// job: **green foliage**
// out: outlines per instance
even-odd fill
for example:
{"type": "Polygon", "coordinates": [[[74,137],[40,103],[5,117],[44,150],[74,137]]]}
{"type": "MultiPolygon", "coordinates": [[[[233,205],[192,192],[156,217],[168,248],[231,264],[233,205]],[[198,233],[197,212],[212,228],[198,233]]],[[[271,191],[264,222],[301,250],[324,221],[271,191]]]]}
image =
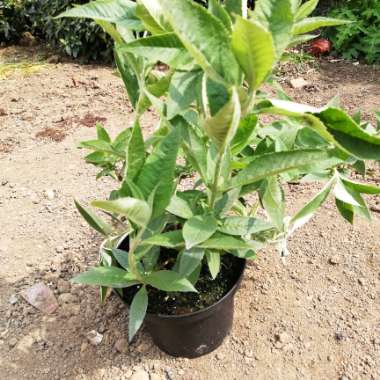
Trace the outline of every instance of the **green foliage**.
{"type": "Polygon", "coordinates": [[[334,28],[328,29],[323,32],[324,36],[332,41],[333,48],[336,53],[347,59],[364,59],[368,64],[380,63],[380,3],[376,0],[366,0],[362,1],[356,0],[350,0],[342,2],[340,1],[333,4],[328,11],[328,16],[346,19],[352,21],[352,23],[334,28]]]}
{"type": "MultiPolygon", "coordinates": [[[[106,212],[116,224],[101,248],[100,269],[76,280],[108,287],[120,286],[127,279],[142,285],[132,302],[130,317],[130,340],[135,334],[145,315],[150,286],[166,292],[195,292],[202,266],[206,266],[214,279],[220,272],[221,255],[229,254],[246,259],[255,259],[257,251],[273,243],[283,255],[287,254],[287,240],[295,230],[309,220],[331,193],[335,197],[338,210],[351,223],[355,216],[371,217],[362,194],[380,192],[377,188],[351,181],[345,174],[368,159],[379,159],[380,138],[375,129],[330,104],[320,109],[292,102],[282,92],[276,100],[262,90],[264,84],[278,91],[270,79],[273,68],[281,59],[285,49],[303,34],[325,25],[340,24],[344,21],[323,17],[308,17],[316,5],[315,1],[301,4],[295,0],[258,0],[254,11],[249,12],[244,1],[211,2],[208,8],[196,5],[190,0],[139,0],[137,5],[126,0],[99,0],[67,12],[62,16],[89,17],[101,24],[115,40],[116,61],[134,110],[135,121],[114,140],[98,125],[96,140],[84,142],[80,146],[93,151],[86,159],[102,169],[100,174],[112,176],[118,182],[109,200],[93,201],[92,205],[106,212]],[[283,184],[306,177],[326,181],[326,186],[293,216],[288,216],[283,184]],[[155,129],[144,140],[139,121],[149,107],[154,107],[160,119],[155,129]],[[197,181],[183,189],[182,181],[184,171],[197,181]],[[164,73],[155,70],[158,61],[164,61],[168,66],[164,73]],[[249,206],[249,198],[254,194],[260,200],[254,207],[249,206]],[[118,248],[121,240],[130,244],[125,253],[118,248]],[[143,35],[137,33],[143,24],[150,32],[143,35]],[[256,214],[260,206],[265,217],[259,219],[256,214]]],[[[103,223],[87,209],[78,209],[93,228],[104,233],[103,223]]]]}

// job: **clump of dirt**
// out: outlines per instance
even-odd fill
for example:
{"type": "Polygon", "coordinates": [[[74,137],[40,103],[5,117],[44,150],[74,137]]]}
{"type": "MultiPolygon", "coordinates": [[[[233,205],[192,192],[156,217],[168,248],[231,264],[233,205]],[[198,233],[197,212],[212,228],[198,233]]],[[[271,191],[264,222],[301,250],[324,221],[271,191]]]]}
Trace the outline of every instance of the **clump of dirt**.
{"type": "Polygon", "coordinates": [[[101,116],[96,116],[88,112],[83,118],[74,117],[64,118],[56,122],[55,121],[56,126],[46,128],[36,134],[36,138],[46,140],[51,140],[57,142],[63,141],[72,130],[75,125],[83,126],[89,128],[94,128],[97,122],[103,123],[108,119],[101,116]]]}
{"type": "Polygon", "coordinates": [[[6,141],[0,141],[0,153],[10,153],[12,152],[14,148],[14,144],[10,142],[6,141]]]}
{"type": "Polygon", "coordinates": [[[0,108],[0,117],[3,116],[7,116],[7,112],[4,110],[6,109],[0,108]]]}

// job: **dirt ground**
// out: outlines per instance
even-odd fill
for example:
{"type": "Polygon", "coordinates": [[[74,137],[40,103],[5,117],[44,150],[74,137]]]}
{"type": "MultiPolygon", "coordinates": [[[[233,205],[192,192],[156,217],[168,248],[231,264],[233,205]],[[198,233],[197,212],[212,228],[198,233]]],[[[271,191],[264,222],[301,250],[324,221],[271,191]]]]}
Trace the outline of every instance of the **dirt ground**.
{"type": "MultiPolygon", "coordinates": [[[[140,332],[137,341],[129,347],[125,340],[127,333],[127,309],[114,297],[103,307],[99,306],[97,289],[70,285],[68,281],[73,275],[95,262],[101,238],[90,230],[75,210],[73,204],[74,197],[85,203],[92,199],[106,195],[113,186],[112,180],[95,181],[95,169],[85,164],[76,143],[94,137],[93,121],[100,120],[114,135],[132,121],[131,109],[126,100],[122,83],[110,67],[80,65],[68,62],[47,64],[27,76],[10,75],[0,82],[0,378],[6,380],[32,379],[47,380],[100,380],[219,379],[351,379],[380,379],[380,325],[379,294],[380,213],[375,213],[372,225],[359,219],[354,227],[342,221],[338,215],[331,200],[323,206],[318,215],[292,238],[290,245],[291,255],[284,264],[273,249],[262,251],[257,260],[250,263],[241,289],[236,298],[235,321],[233,331],[218,350],[206,356],[192,360],[171,358],[154,346],[146,331],[140,332]],[[21,299],[21,291],[41,280],[54,291],[60,306],[54,314],[45,316],[21,299]],[[90,345],[86,336],[92,329],[104,335],[99,346],[90,345]]],[[[350,63],[325,61],[314,66],[287,67],[282,78],[284,86],[297,100],[321,105],[338,93],[349,112],[361,106],[365,115],[380,108],[380,69],[350,63]],[[303,89],[291,89],[288,79],[302,77],[310,83],[303,89]]],[[[300,184],[286,188],[291,211],[319,189],[317,184],[300,184]]],[[[143,122],[145,130],[153,127],[157,119],[150,113],[143,122]]],[[[377,166],[369,179],[380,186],[380,171],[377,166]]],[[[0,48],[0,61],[15,51],[0,48]]],[[[376,209],[380,208],[380,197],[371,199],[371,205],[376,209]]]]}

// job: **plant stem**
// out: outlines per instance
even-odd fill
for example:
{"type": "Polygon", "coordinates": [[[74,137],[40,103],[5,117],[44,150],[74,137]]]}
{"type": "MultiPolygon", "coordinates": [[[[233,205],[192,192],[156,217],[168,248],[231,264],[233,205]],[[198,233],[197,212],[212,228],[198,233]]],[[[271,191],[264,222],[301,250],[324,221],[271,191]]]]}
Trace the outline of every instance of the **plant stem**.
{"type": "Polygon", "coordinates": [[[142,236],[145,230],[143,227],[137,234],[135,238],[134,239],[130,239],[130,248],[128,254],[128,262],[131,273],[135,275],[136,279],[142,283],[144,283],[144,281],[138,270],[137,265],[136,258],[134,254],[135,251],[142,239],[142,236]]]}
{"type": "Polygon", "coordinates": [[[211,209],[214,207],[218,190],[219,176],[220,178],[222,164],[225,148],[218,153],[218,154],[214,175],[213,181],[211,189],[210,207],[211,209]]]}

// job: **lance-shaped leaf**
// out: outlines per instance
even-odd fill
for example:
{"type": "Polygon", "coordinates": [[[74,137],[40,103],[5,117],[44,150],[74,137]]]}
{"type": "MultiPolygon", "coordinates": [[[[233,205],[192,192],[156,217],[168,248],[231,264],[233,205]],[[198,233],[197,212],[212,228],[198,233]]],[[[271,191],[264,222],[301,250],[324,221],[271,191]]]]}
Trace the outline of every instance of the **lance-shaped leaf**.
{"type": "Polygon", "coordinates": [[[149,221],[151,217],[151,210],[147,202],[142,200],[129,197],[125,197],[114,200],[108,201],[94,201],[90,204],[95,207],[103,210],[121,215],[132,221],[134,223],[142,227],[145,227],[149,221]]]}
{"type": "Polygon", "coordinates": [[[299,21],[310,15],[315,9],[317,6],[319,2],[319,0],[309,0],[307,1],[299,7],[296,13],[295,20],[298,21],[299,21]]]}
{"type": "Polygon", "coordinates": [[[136,16],[136,5],[134,2],[127,0],[96,0],[70,9],[60,14],[58,17],[66,17],[89,18],[95,20],[101,20],[119,24],[125,27],[136,30],[141,30],[141,23],[136,16]]]}
{"type": "Polygon", "coordinates": [[[193,103],[196,98],[196,91],[194,90],[201,76],[201,72],[199,71],[191,71],[187,72],[179,71],[175,72],[172,77],[171,82],[169,88],[169,97],[167,103],[167,116],[169,120],[178,114],[181,114],[188,110],[188,107],[193,103]]]}
{"type": "Polygon", "coordinates": [[[255,9],[253,13],[253,19],[261,23],[266,29],[270,31],[273,37],[277,58],[280,57],[285,49],[289,44],[292,38],[291,33],[294,19],[291,0],[257,0],[255,3],[255,9]]]}
{"type": "Polygon", "coordinates": [[[262,26],[259,22],[247,20],[237,16],[232,36],[232,45],[234,53],[246,76],[246,79],[250,87],[255,90],[259,87],[271,70],[275,60],[275,52],[271,33],[262,26]]]}
{"type": "Polygon", "coordinates": [[[231,50],[231,39],[227,30],[220,21],[201,6],[189,0],[159,0],[159,2],[165,10],[167,18],[176,33],[188,51],[197,63],[202,67],[209,77],[217,81],[226,82],[230,84],[238,84],[240,75],[238,64],[231,50]],[[212,36],[212,38],[204,38],[207,36],[212,36]]]}
{"type": "Polygon", "coordinates": [[[96,128],[97,136],[98,140],[102,140],[106,142],[111,142],[110,136],[109,135],[107,131],[98,123],[96,124],[96,128]]]}
{"type": "Polygon", "coordinates": [[[215,143],[220,151],[224,151],[225,147],[230,143],[234,136],[239,125],[241,113],[240,102],[236,88],[234,86],[229,102],[222,107],[214,116],[204,120],[203,126],[207,134],[215,143]]]}
{"type": "Polygon", "coordinates": [[[341,177],[342,182],[347,186],[354,188],[358,193],[371,194],[373,195],[380,194],[380,188],[375,186],[361,183],[352,180],[344,177],[341,177]]]}
{"type": "Polygon", "coordinates": [[[259,191],[260,195],[260,198],[265,210],[269,216],[272,221],[274,226],[280,231],[283,231],[284,220],[285,206],[284,193],[282,189],[276,176],[272,176],[265,179],[262,183],[259,191]]]}
{"type": "Polygon", "coordinates": [[[137,64],[135,58],[130,54],[121,52],[121,45],[116,45],[114,51],[114,55],[116,64],[123,81],[128,94],[128,96],[133,108],[135,109],[140,96],[140,90],[137,75],[133,69],[137,64]]]}
{"type": "Polygon", "coordinates": [[[167,212],[168,211],[174,215],[184,219],[188,219],[192,217],[193,216],[193,212],[188,202],[184,199],[183,198],[176,195],[173,195],[167,208],[167,212]]]}
{"type": "Polygon", "coordinates": [[[325,125],[338,143],[357,158],[365,160],[369,159],[380,160],[380,137],[370,134],[363,129],[349,116],[342,110],[335,108],[329,108],[316,115],[325,125]]]}
{"type": "Polygon", "coordinates": [[[132,301],[131,305],[129,309],[129,317],[128,330],[129,342],[131,342],[137,331],[138,331],[142,324],[146,314],[148,305],[148,296],[147,291],[145,286],[142,286],[139,290],[135,295],[132,301]]]}
{"type": "Polygon", "coordinates": [[[188,63],[190,59],[182,43],[175,33],[167,33],[165,34],[156,35],[138,39],[127,44],[122,45],[120,49],[123,52],[127,52],[146,58],[153,63],[160,61],[174,67],[179,67],[188,63]]]}
{"type": "Polygon", "coordinates": [[[128,271],[129,271],[129,265],[128,256],[128,252],[120,249],[114,248],[112,250],[112,254],[116,260],[121,266],[124,269],[128,271]]]}
{"type": "Polygon", "coordinates": [[[222,220],[222,225],[217,229],[221,232],[229,235],[242,236],[253,234],[267,230],[272,228],[273,226],[272,224],[264,220],[258,219],[253,217],[237,216],[229,216],[222,220]]]}
{"type": "Polygon", "coordinates": [[[106,236],[110,235],[113,231],[112,227],[105,222],[90,210],[82,206],[75,200],[74,201],[75,205],[79,212],[89,225],[97,231],[102,234],[106,236]]]}
{"type": "Polygon", "coordinates": [[[197,292],[197,291],[189,280],[180,276],[177,272],[168,270],[160,270],[162,271],[152,272],[150,275],[146,276],[144,280],[150,285],[158,289],[168,292],[197,292]]]}
{"type": "Polygon", "coordinates": [[[231,31],[232,27],[232,21],[230,16],[224,7],[220,4],[219,0],[209,0],[208,3],[208,8],[209,12],[221,21],[226,28],[230,31],[231,31]]]}
{"type": "Polygon", "coordinates": [[[247,4],[247,0],[224,0],[224,5],[226,9],[231,15],[236,15],[244,17],[242,18],[247,18],[248,9],[247,4]]]}
{"type": "Polygon", "coordinates": [[[354,219],[354,215],[353,206],[349,204],[345,203],[338,199],[336,199],[336,205],[339,212],[343,217],[345,219],[350,223],[353,224],[354,219]]]}
{"type": "Polygon", "coordinates": [[[139,0],[139,3],[141,3],[149,13],[156,23],[157,24],[164,30],[169,32],[173,30],[172,29],[165,17],[165,8],[163,8],[160,2],[160,0],[139,0]]]}
{"type": "Polygon", "coordinates": [[[95,267],[86,272],[80,274],[72,279],[71,282],[79,284],[90,285],[102,286],[114,288],[124,288],[132,286],[138,283],[133,276],[133,275],[120,268],[114,267],[95,267]]]}
{"type": "Polygon", "coordinates": [[[291,31],[295,35],[307,33],[314,30],[318,29],[322,27],[331,26],[337,26],[346,24],[352,22],[350,21],[337,19],[324,17],[313,17],[309,18],[306,18],[296,23],[291,31]]]}
{"type": "Polygon", "coordinates": [[[335,178],[332,178],[316,196],[314,196],[312,200],[308,202],[305,206],[294,215],[291,220],[291,227],[292,231],[302,226],[308,222],[313,216],[316,210],[324,203],[331,191],[332,187],[335,182],[335,178]]]}
{"type": "Polygon", "coordinates": [[[166,32],[163,28],[154,18],[143,4],[139,3],[138,2],[136,9],[136,16],[140,19],[143,24],[145,29],[154,35],[157,34],[163,34],[166,32]]]}
{"type": "Polygon", "coordinates": [[[147,159],[137,179],[136,184],[140,188],[146,199],[156,189],[155,197],[153,207],[152,216],[155,217],[165,210],[169,203],[173,192],[174,176],[177,154],[180,142],[180,133],[175,128],[170,134],[163,138],[153,152],[147,159]]]}
{"type": "Polygon", "coordinates": [[[196,248],[186,249],[182,251],[179,257],[179,262],[178,273],[183,277],[187,277],[191,275],[194,271],[201,263],[203,259],[205,253],[204,249],[195,247],[196,248]]]}
{"type": "Polygon", "coordinates": [[[125,171],[125,176],[128,180],[133,181],[143,166],[145,161],[145,149],[144,140],[141,129],[140,124],[136,119],[128,144],[126,156],[125,171]]]}
{"type": "Polygon", "coordinates": [[[169,248],[174,248],[183,247],[185,244],[181,229],[176,231],[172,231],[160,234],[154,235],[148,238],[141,243],[144,245],[160,246],[164,247],[169,248]]]}
{"type": "Polygon", "coordinates": [[[359,193],[354,190],[355,189],[348,187],[350,186],[346,186],[344,182],[339,178],[339,180],[338,178],[334,187],[334,194],[336,198],[343,202],[351,205],[360,207],[362,204],[362,199],[359,193]]]}
{"type": "Polygon", "coordinates": [[[218,232],[216,232],[211,238],[204,242],[199,245],[202,248],[213,250],[218,250],[230,252],[234,250],[247,249],[256,249],[258,246],[258,242],[252,241],[246,241],[240,238],[235,237],[218,232]]]}
{"type": "Polygon", "coordinates": [[[220,257],[220,253],[216,251],[208,250],[206,252],[206,257],[208,266],[212,279],[216,278],[220,271],[221,262],[220,257]]]}
{"type": "Polygon", "coordinates": [[[214,234],[217,229],[217,222],[215,217],[210,214],[208,215],[201,215],[195,216],[191,218],[184,224],[183,229],[183,235],[187,250],[203,242],[208,239],[214,234]]]}
{"type": "Polygon", "coordinates": [[[229,188],[246,185],[256,182],[271,176],[292,170],[306,168],[310,166],[335,157],[335,150],[296,150],[294,151],[276,152],[254,157],[253,161],[244,169],[239,172],[235,177],[233,177],[227,187],[229,188]]]}

